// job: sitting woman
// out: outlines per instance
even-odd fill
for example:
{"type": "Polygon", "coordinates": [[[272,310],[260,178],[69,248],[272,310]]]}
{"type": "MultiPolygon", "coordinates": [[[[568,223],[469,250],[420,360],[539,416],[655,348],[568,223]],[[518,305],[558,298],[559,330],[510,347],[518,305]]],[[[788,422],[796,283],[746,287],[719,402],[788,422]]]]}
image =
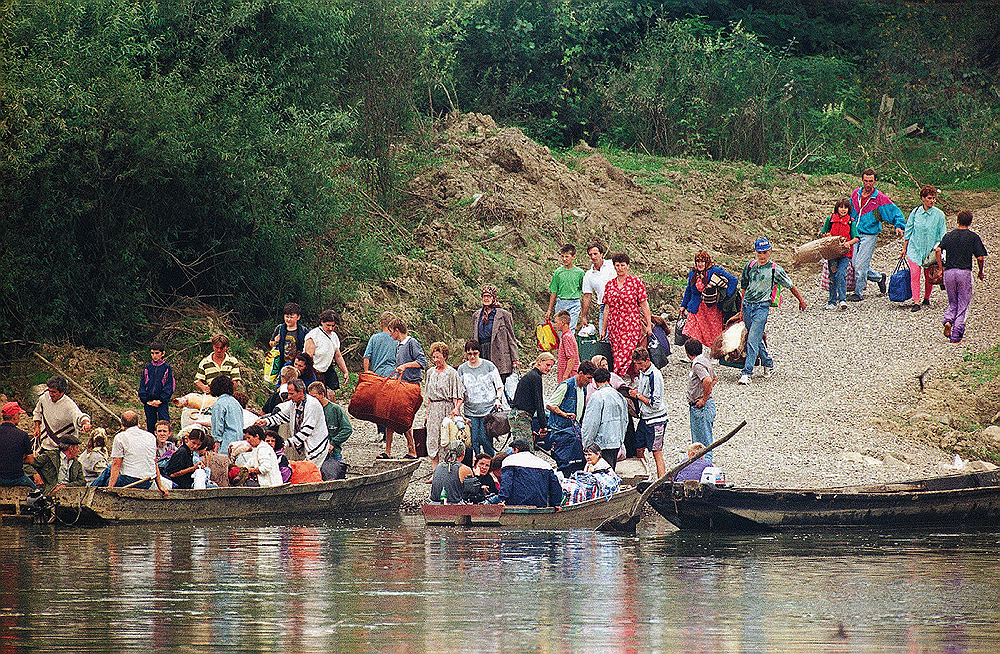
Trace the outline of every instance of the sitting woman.
{"type": "Polygon", "coordinates": [[[199,454],[201,455],[201,459],[209,473],[209,487],[227,487],[230,485],[228,476],[229,464],[229,458],[217,452],[217,444],[210,433],[205,433],[202,443],[203,447],[199,454]]]}
{"type": "Polygon", "coordinates": [[[499,492],[499,487],[495,479],[490,473],[492,456],[481,452],[477,457],[473,469],[473,474],[466,477],[463,483],[463,503],[478,504],[484,503],[487,498],[499,492]]]}
{"type": "Polygon", "coordinates": [[[79,460],[83,469],[84,479],[88,485],[97,479],[109,465],[108,458],[106,434],[104,428],[97,427],[92,430],[85,452],[79,455],[79,460]]]}
{"type": "Polygon", "coordinates": [[[203,448],[204,431],[198,427],[190,430],[185,434],[183,444],[172,455],[163,471],[177,489],[191,489],[193,485],[193,473],[197,470],[203,469],[205,465],[195,453],[203,448]]]}
{"type": "Polygon", "coordinates": [[[473,475],[473,470],[460,462],[465,454],[465,445],[460,441],[452,441],[446,445],[441,454],[441,461],[433,472],[430,493],[430,499],[432,503],[461,503],[463,496],[463,483],[467,477],[473,475]]]}
{"type": "Polygon", "coordinates": [[[620,488],[621,479],[610,466],[601,456],[600,448],[595,444],[590,444],[584,450],[584,457],[587,463],[583,471],[574,473],[573,478],[564,485],[564,490],[569,494],[569,503],[576,503],[594,499],[600,497],[608,500],[620,488]]]}
{"type": "MultiPolygon", "coordinates": [[[[712,463],[703,458],[698,458],[675,475],[674,481],[700,481],[704,470],[712,465],[712,463]]],[[[706,448],[701,442],[694,442],[689,445],[687,452],[688,458],[700,456],[699,452],[706,448]]]]}
{"type": "Polygon", "coordinates": [[[292,475],[292,470],[288,460],[283,451],[284,442],[282,438],[276,431],[270,430],[264,431],[264,441],[272,447],[278,459],[278,463],[283,483],[288,483],[292,475]]]}
{"type": "Polygon", "coordinates": [[[247,479],[243,485],[248,486],[270,487],[279,486],[284,483],[281,476],[278,459],[272,447],[264,441],[264,431],[262,427],[254,425],[244,431],[244,437],[251,448],[245,460],[246,465],[247,479]]]}

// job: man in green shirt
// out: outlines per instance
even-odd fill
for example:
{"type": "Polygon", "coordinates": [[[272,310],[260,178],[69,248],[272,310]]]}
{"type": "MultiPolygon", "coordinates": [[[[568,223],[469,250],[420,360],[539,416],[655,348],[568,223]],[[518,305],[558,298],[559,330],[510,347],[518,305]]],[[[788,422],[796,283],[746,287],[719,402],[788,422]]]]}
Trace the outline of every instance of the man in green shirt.
{"type": "Polygon", "coordinates": [[[575,331],[581,308],[581,302],[584,273],[583,269],[574,265],[576,250],[575,246],[566,243],[560,249],[561,266],[555,271],[549,286],[550,296],[545,321],[549,322],[554,314],[562,310],[568,311],[570,315],[570,330],[575,331]]]}
{"type": "Polygon", "coordinates": [[[767,238],[758,238],[755,243],[756,260],[751,261],[744,267],[741,277],[741,287],[744,291],[742,310],[743,320],[748,331],[747,340],[747,357],[738,383],[745,385],[750,383],[755,363],[759,355],[764,367],[764,379],[770,378],[773,372],[774,364],[763,344],[763,337],[771,303],[772,290],[776,285],[788,288],[798,300],[800,310],[804,311],[807,305],[802,295],[782,268],[769,260],[772,248],[767,238]]]}
{"type": "Polygon", "coordinates": [[[352,426],[346,410],[336,402],[329,400],[324,382],[312,382],[308,388],[308,393],[318,400],[323,407],[324,414],[327,426],[331,455],[338,460],[342,459],[342,446],[352,434],[352,426]]]}

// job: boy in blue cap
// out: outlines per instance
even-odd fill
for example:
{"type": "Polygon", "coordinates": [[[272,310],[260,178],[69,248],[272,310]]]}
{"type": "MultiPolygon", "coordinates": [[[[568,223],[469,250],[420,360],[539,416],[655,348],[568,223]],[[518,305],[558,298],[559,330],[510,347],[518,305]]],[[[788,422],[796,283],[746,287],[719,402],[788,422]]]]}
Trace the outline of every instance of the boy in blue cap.
{"type": "Polygon", "coordinates": [[[763,346],[763,337],[772,300],[772,291],[776,285],[788,288],[798,300],[800,310],[804,311],[807,305],[802,295],[782,268],[769,260],[772,247],[766,238],[758,238],[754,245],[756,259],[748,262],[741,273],[741,286],[744,292],[742,311],[743,321],[748,331],[746,360],[738,383],[745,385],[750,383],[754,366],[759,354],[764,367],[764,378],[770,378],[773,372],[773,361],[763,346]]]}

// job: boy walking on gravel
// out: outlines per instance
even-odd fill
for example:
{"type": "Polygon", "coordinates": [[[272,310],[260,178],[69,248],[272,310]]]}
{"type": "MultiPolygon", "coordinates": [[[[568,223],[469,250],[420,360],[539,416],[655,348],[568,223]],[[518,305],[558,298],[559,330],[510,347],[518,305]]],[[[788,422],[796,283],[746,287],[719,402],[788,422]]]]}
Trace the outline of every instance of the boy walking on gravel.
{"type": "Polygon", "coordinates": [[[945,234],[936,250],[937,265],[943,270],[943,282],[948,295],[949,303],[942,320],[944,334],[953,343],[961,342],[965,329],[966,313],[971,300],[972,290],[972,259],[976,258],[978,265],[978,279],[984,280],[984,264],[987,253],[980,237],[969,228],[973,217],[970,211],[961,211],[957,218],[957,228],[945,234]],[[946,261],[942,264],[941,251],[947,252],[946,261]]]}
{"type": "Polygon", "coordinates": [[[745,385],[750,383],[758,353],[764,367],[764,379],[770,378],[773,372],[774,363],[763,345],[763,337],[772,300],[772,293],[776,286],[788,288],[798,300],[800,311],[804,311],[807,305],[802,295],[782,268],[769,260],[771,253],[771,246],[767,238],[758,238],[754,245],[756,259],[746,263],[741,276],[741,287],[744,291],[742,311],[744,323],[748,331],[747,340],[747,357],[738,383],[745,385]]]}

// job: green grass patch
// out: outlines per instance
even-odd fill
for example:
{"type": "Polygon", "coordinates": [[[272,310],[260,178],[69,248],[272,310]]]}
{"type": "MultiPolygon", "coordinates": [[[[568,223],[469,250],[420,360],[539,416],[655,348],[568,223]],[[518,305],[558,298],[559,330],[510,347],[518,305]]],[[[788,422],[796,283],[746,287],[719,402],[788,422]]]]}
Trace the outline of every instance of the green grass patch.
{"type": "Polygon", "coordinates": [[[960,373],[960,381],[966,386],[974,390],[1000,377],[1000,343],[990,349],[980,353],[966,353],[963,358],[963,363],[960,373]]]}

